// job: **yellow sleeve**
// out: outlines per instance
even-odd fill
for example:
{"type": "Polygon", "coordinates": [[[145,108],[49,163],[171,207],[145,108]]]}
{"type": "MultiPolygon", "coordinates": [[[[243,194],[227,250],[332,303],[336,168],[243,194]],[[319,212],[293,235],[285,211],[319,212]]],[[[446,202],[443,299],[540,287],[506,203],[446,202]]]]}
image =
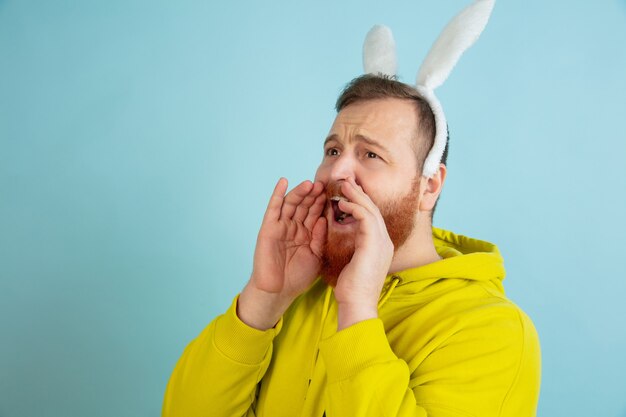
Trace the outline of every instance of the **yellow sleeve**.
{"type": "Polygon", "coordinates": [[[487,323],[461,326],[453,335],[424,358],[398,358],[389,345],[381,319],[374,319],[360,322],[335,334],[321,343],[320,352],[326,365],[327,373],[328,416],[355,417],[383,416],[422,417],[529,417],[535,415],[539,391],[540,354],[537,335],[531,322],[521,313],[517,313],[517,320],[511,313],[487,323]]]}
{"type": "Polygon", "coordinates": [[[229,417],[254,416],[252,405],[255,398],[257,384],[263,377],[271,361],[273,340],[282,327],[282,318],[273,329],[262,331],[249,327],[239,319],[236,313],[237,296],[225,314],[218,317],[205,328],[201,334],[186,347],[171,376],[166,389],[162,411],[162,417],[224,416],[229,417]]]}

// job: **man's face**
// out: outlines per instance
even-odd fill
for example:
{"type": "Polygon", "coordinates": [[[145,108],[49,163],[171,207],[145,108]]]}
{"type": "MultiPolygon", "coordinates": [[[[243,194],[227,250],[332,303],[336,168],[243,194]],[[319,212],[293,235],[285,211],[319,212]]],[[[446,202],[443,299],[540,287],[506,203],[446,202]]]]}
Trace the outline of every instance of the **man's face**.
{"type": "Polygon", "coordinates": [[[409,100],[391,99],[379,99],[351,104],[343,109],[337,116],[324,145],[324,156],[314,179],[326,184],[328,201],[325,212],[328,226],[328,232],[322,268],[322,274],[330,284],[334,284],[339,273],[352,257],[358,223],[352,218],[342,216],[332,198],[340,195],[339,184],[351,177],[356,182],[378,207],[382,214],[390,237],[396,249],[407,239],[413,229],[418,205],[419,183],[415,153],[412,144],[417,133],[417,114],[413,103],[409,100]]]}

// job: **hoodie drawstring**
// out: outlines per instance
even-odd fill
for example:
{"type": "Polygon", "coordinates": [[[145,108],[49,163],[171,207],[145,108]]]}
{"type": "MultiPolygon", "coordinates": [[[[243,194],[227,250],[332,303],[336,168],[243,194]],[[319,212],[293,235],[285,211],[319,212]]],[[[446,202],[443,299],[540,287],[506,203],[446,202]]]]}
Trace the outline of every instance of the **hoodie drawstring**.
{"type": "Polygon", "coordinates": [[[388,300],[396,286],[401,282],[401,278],[395,275],[392,277],[392,281],[388,288],[382,296],[378,304],[378,309],[380,309],[387,300],[388,300]]]}

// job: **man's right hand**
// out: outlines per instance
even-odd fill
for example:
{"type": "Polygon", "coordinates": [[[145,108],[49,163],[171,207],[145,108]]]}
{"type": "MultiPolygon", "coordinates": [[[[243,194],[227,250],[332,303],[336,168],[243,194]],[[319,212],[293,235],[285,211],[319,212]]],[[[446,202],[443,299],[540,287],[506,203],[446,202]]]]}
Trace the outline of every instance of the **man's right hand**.
{"type": "Polygon", "coordinates": [[[319,272],[322,248],[326,237],[326,219],[321,217],[326,200],[323,183],[304,181],[284,196],[289,183],[282,177],[275,187],[266,211],[257,240],[251,278],[239,297],[237,312],[240,319],[249,326],[262,330],[272,328],[296,297],[310,286],[319,272]]]}

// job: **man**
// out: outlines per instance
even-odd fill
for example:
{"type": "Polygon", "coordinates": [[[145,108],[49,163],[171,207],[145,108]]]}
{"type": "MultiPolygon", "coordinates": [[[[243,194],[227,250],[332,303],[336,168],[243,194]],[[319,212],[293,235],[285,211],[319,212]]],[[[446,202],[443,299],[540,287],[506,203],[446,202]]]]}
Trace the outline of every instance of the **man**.
{"type": "Polygon", "coordinates": [[[287,193],[287,180],[280,179],[270,199],[258,236],[251,279],[226,313],[216,319],[186,348],[168,384],[163,409],[163,416],[482,416],[534,416],[539,390],[539,344],[531,319],[505,297],[501,281],[504,276],[502,260],[495,245],[431,227],[432,214],[446,177],[446,151],[435,174],[423,176],[423,164],[433,144],[436,130],[435,116],[419,91],[390,77],[366,75],[351,81],[337,101],[338,114],[324,143],[324,155],[313,182],[305,181],[287,193]]]}
{"type": "Polygon", "coordinates": [[[324,143],[324,154],[313,183],[305,181],[286,194],[288,181],[280,179],[271,197],[258,236],[251,279],[226,313],[214,320],[186,349],[168,383],[163,409],[163,417],[186,416],[314,416],[431,416],[527,417],[535,415],[539,391],[540,358],[538,337],[530,319],[505,296],[502,283],[505,268],[495,245],[432,227],[432,215],[447,175],[447,122],[433,90],[443,83],[461,55],[483,31],[494,5],[494,0],[476,0],[447,25],[419,69],[415,87],[396,81],[395,43],[388,27],[376,26],[368,34],[364,48],[365,75],[350,82],[337,100],[337,116],[324,143]]]}

